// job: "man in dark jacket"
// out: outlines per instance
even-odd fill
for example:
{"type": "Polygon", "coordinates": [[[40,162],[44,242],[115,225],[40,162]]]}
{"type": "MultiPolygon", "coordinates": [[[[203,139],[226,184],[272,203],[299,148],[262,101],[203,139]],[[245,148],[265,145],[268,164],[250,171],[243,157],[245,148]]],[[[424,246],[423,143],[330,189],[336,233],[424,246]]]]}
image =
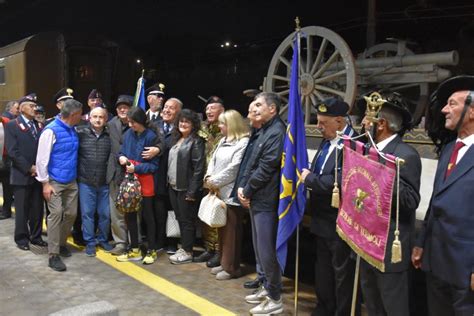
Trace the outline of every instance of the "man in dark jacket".
{"type": "Polygon", "coordinates": [[[254,293],[245,297],[248,303],[260,304],[250,310],[250,314],[260,314],[281,313],[283,309],[281,294],[281,273],[276,254],[276,235],[278,224],[278,198],[280,182],[280,169],[286,125],[279,118],[280,100],[277,94],[262,92],[255,97],[254,110],[256,121],[262,125],[258,139],[255,144],[243,177],[239,184],[238,193],[239,200],[244,207],[250,207],[250,216],[252,224],[252,236],[257,249],[255,250],[265,278],[262,287],[254,293]]]}
{"type": "Polygon", "coordinates": [[[397,202],[396,187],[394,186],[390,224],[385,255],[385,272],[381,272],[361,258],[360,269],[360,278],[363,297],[369,315],[409,315],[409,287],[408,272],[410,265],[410,255],[414,239],[416,210],[420,201],[420,193],[421,161],[418,152],[412,147],[404,143],[401,138],[407,129],[411,127],[412,118],[404,100],[397,93],[387,93],[382,96],[384,102],[374,122],[370,122],[366,116],[362,122],[366,130],[371,130],[373,125],[374,140],[379,151],[401,158],[405,161],[400,168],[399,201],[399,221],[398,226],[402,252],[400,261],[392,263],[392,246],[395,234],[397,215],[397,202]]]}
{"type": "Polygon", "coordinates": [[[43,206],[42,187],[41,183],[34,178],[36,175],[36,155],[38,147],[38,138],[43,126],[34,119],[35,114],[36,98],[36,94],[30,94],[19,100],[21,115],[9,122],[6,126],[6,141],[8,154],[12,161],[10,180],[15,196],[15,209],[16,209],[14,238],[18,248],[24,250],[29,250],[29,243],[35,244],[41,246],[48,245],[41,238],[43,214],[44,210],[43,206]]]}
{"type": "Polygon", "coordinates": [[[86,256],[95,256],[97,242],[105,251],[109,251],[113,248],[108,242],[108,236],[110,224],[109,192],[109,188],[106,182],[106,173],[111,147],[110,137],[106,128],[107,112],[104,108],[96,107],[89,114],[89,124],[78,129],[79,141],[78,166],[78,180],[81,214],[82,218],[83,238],[86,244],[86,256]],[[98,233],[96,242],[95,218],[96,210],[98,215],[98,233]]]}
{"type": "Polygon", "coordinates": [[[429,313],[434,316],[474,315],[474,209],[473,205],[474,181],[474,76],[463,75],[448,79],[440,85],[435,95],[434,110],[444,117],[444,129],[453,132],[456,139],[448,143],[442,150],[435,177],[431,199],[423,228],[417,241],[417,247],[413,248],[412,261],[416,268],[421,268],[426,272],[429,313]]]}
{"type": "Polygon", "coordinates": [[[349,105],[343,101],[335,98],[329,98],[316,106],[318,123],[317,127],[321,132],[324,138],[312,163],[310,170],[304,168],[300,177],[310,192],[310,201],[308,205],[312,220],[311,227],[311,233],[315,235],[316,256],[315,267],[315,290],[318,302],[313,315],[350,315],[355,266],[355,261],[350,258],[351,249],[336,233],[336,221],[338,209],[331,206],[331,200],[335,178],[335,163],[336,150],[339,151],[338,169],[340,170],[342,163],[341,150],[336,147],[343,141],[337,135],[338,130],[351,137],[355,132],[347,123],[345,118],[349,109],[349,105]]]}

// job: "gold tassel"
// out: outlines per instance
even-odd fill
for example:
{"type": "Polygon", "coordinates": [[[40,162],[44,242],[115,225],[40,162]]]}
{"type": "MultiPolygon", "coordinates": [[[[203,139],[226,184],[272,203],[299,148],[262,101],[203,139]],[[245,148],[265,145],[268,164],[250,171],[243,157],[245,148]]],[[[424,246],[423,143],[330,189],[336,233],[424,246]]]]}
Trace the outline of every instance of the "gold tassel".
{"type": "Polygon", "coordinates": [[[334,185],[333,191],[332,194],[331,206],[335,208],[339,208],[340,206],[339,187],[338,189],[337,181],[334,185]]]}
{"type": "Polygon", "coordinates": [[[392,253],[391,262],[393,263],[397,263],[402,261],[402,247],[401,243],[399,239],[399,232],[397,229],[395,232],[395,239],[392,244],[392,253]]]}

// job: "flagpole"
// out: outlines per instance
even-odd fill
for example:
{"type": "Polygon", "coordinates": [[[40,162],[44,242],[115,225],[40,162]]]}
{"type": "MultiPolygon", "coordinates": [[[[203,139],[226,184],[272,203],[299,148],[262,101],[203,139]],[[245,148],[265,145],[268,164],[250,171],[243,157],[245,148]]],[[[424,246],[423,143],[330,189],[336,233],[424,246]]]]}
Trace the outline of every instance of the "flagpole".
{"type": "MultiPolygon", "coordinates": [[[[300,224],[298,224],[296,228],[296,250],[295,273],[295,281],[294,304],[294,314],[298,316],[298,292],[299,270],[299,229],[300,224]]],[[[295,17],[296,29],[297,42],[298,54],[298,65],[297,69],[298,73],[298,88],[300,91],[299,95],[301,95],[301,88],[299,84],[300,73],[300,69],[301,67],[299,66],[300,60],[300,30],[301,30],[299,17],[295,17]]]]}

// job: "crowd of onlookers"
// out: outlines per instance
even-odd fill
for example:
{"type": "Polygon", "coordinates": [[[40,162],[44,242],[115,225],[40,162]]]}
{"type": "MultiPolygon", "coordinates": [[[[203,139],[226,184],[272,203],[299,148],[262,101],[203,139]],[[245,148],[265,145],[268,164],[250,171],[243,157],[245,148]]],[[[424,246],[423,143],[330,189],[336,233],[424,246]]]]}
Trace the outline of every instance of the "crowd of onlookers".
{"type": "MultiPolygon", "coordinates": [[[[54,97],[59,113],[48,120],[34,93],[8,103],[0,125],[0,176],[3,186],[4,205],[0,219],[11,218],[11,205],[14,197],[16,212],[14,238],[17,248],[28,251],[31,244],[48,248],[50,268],[59,272],[67,269],[61,257],[72,256],[65,239],[72,233],[76,241],[84,244],[86,256],[96,256],[97,246],[114,256],[119,263],[131,261],[154,264],[160,252],[167,252],[171,265],[204,261],[219,281],[241,276],[242,223],[245,212],[249,213],[256,264],[257,277],[243,286],[257,289],[245,297],[246,302],[257,305],[250,310],[250,314],[269,315],[283,312],[281,273],[275,247],[278,226],[281,166],[286,128],[280,117],[281,99],[276,93],[260,92],[250,103],[246,120],[237,110],[225,109],[223,100],[216,96],[210,97],[204,106],[205,120],[196,112],[186,108],[178,98],[165,99],[164,84],[155,84],[146,91],[148,110],[134,105],[133,96],[120,95],[115,102],[115,115],[109,113],[103,102],[101,93],[95,89],[88,95],[87,108],[74,98],[72,88],[62,88],[54,97]],[[225,205],[227,219],[224,227],[210,227],[197,218],[205,194],[215,194],[225,205]],[[205,251],[195,256],[196,232],[201,229],[205,251]],[[47,214],[47,242],[42,239],[44,209],[47,214]],[[179,238],[171,238],[170,229],[173,225],[179,227],[179,238]]],[[[426,273],[428,303],[431,315],[474,315],[474,268],[473,220],[471,203],[474,163],[474,76],[460,76],[442,83],[433,98],[434,122],[452,139],[445,138],[435,178],[432,198],[421,233],[415,241],[415,213],[420,201],[421,159],[416,150],[402,141],[403,134],[412,127],[413,120],[405,99],[400,94],[388,91],[366,100],[383,106],[376,112],[367,111],[362,121],[366,142],[380,153],[401,158],[406,162],[399,167],[399,182],[393,192],[384,260],[379,265],[366,256],[361,256],[357,271],[352,249],[336,232],[336,221],[339,211],[334,186],[341,183],[341,134],[351,137],[358,135],[348,120],[349,104],[338,98],[330,98],[316,104],[317,126],[323,139],[310,167],[298,171],[298,179],[309,191],[307,210],[311,215],[311,231],[316,249],[315,284],[317,299],[314,315],[339,315],[360,314],[360,300],[352,300],[355,272],[359,272],[361,293],[369,315],[410,315],[411,267],[422,268],[426,273]]]]}

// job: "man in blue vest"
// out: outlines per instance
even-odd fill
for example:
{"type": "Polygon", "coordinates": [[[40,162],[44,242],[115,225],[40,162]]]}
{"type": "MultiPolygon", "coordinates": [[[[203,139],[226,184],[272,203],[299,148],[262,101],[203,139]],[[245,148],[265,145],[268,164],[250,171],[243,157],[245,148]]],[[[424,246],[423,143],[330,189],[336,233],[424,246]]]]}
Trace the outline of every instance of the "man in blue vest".
{"type": "Polygon", "coordinates": [[[60,111],[60,116],[56,117],[45,129],[40,136],[37,157],[36,156],[37,175],[36,179],[43,184],[43,195],[48,205],[50,212],[47,219],[48,223],[48,241],[49,267],[56,271],[66,271],[66,265],[61,261],[60,256],[67,257],[71,256],[71,252],[66,246],[66,239],[76,218],[77,210],[78,187],[76,182],[79,140],[74,127],[80,122],[82,113],[82,104],[74,99],[67,99],[60,111]]]}

